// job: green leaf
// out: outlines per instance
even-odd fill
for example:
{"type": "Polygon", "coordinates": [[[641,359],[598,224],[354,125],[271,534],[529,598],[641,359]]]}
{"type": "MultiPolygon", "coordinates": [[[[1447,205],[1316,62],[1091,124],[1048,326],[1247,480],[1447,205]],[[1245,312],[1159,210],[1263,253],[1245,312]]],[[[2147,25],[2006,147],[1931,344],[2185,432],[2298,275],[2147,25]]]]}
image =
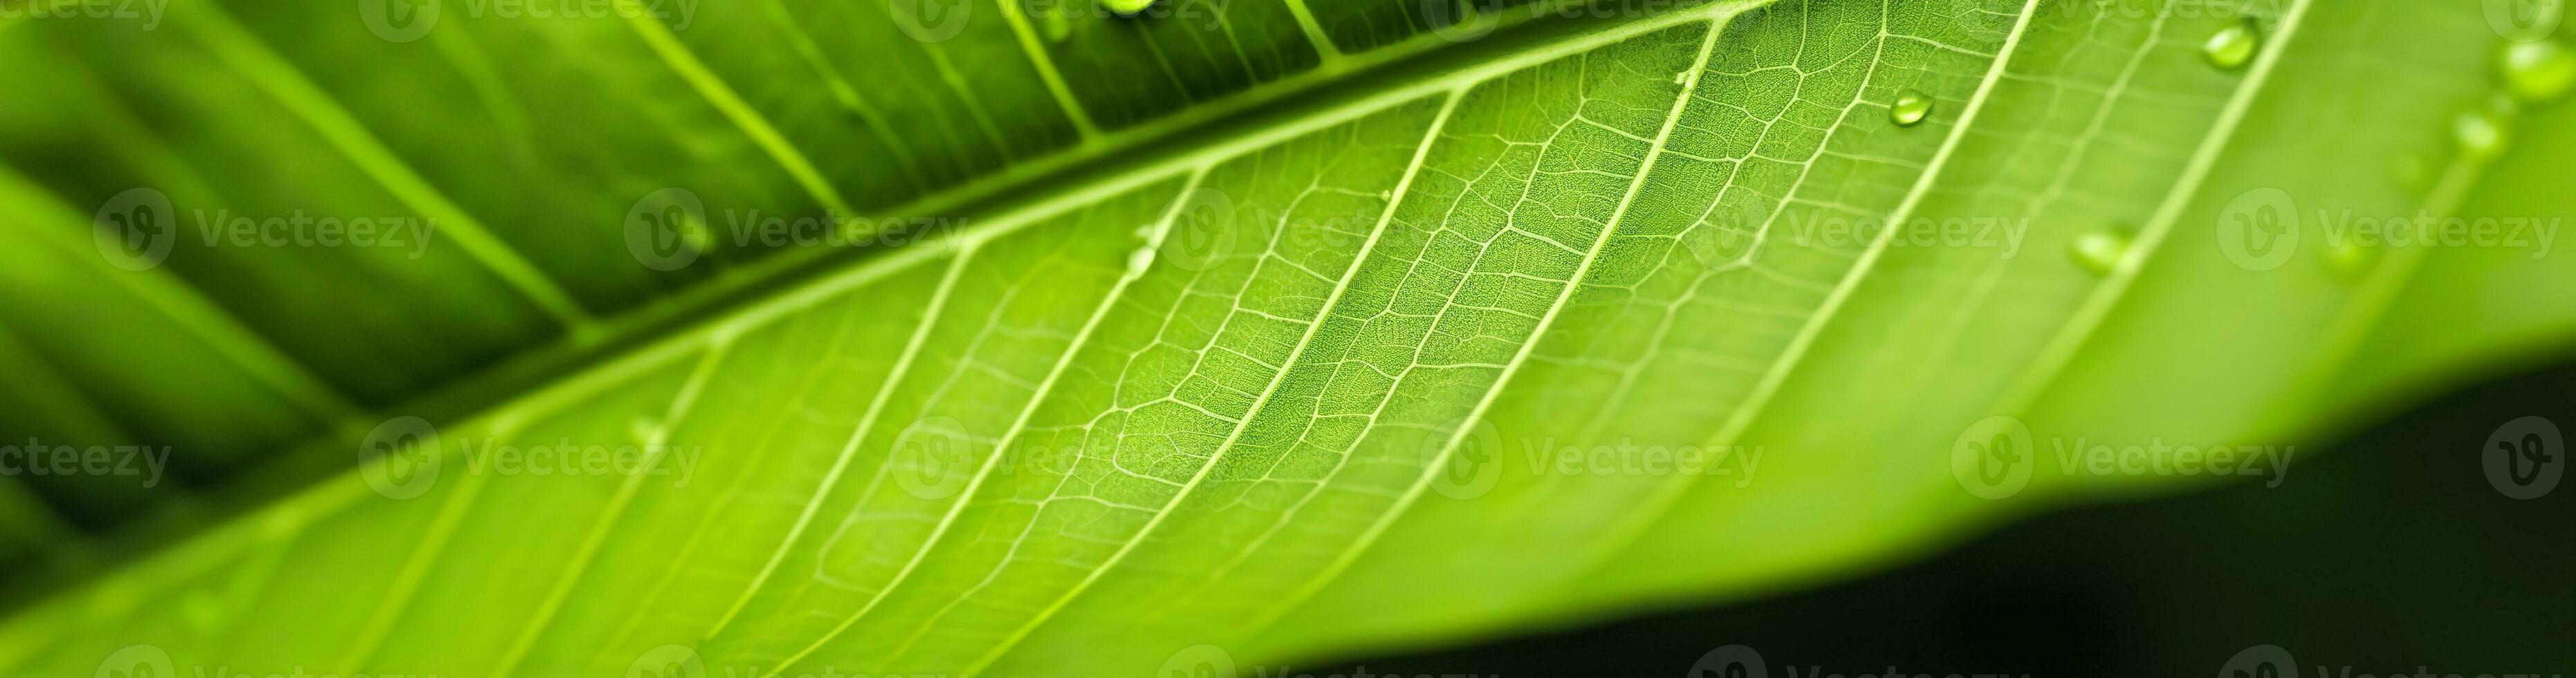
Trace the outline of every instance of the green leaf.
{"type": "MultiPolygon", "coordinates": [[[[991,136],[1105,150],[1096,162],[1025,160],[1011,143],[917,155],[959,165],[865,173],[858,165],[897,153],[782,122],[789,97],[826,101],[806,71],[746,66],[829,8],[707,10],[705,32],[643,22],[641,44],[674,71],[631,76],[632,92],[695,92],[687,108],[744,144],[710,161],[781,174],[747,181],[777,196],[826,184],[889,190],[879,177],[994,177],[964,227],[732,303],[602,363],[453,421],[389,420],[358,443],[360,467],[26,611],[0,629],[0,672],[49,675],[137,663],[259,672],[477,675],[780,674],[1245,675],[1292,661],[1433,643],[1670,605],[1749,596],[1877,567],[2028,512],[2221,480],[2077,463],[2088,446],[2226,448],[2262,482],[2297,482],[2296,461],[2352,418],[2519,359],[2565,356],[2576,322],[2576,270],[2545,255],[2572,198],[2543,187],[2566,174],[2567,109],[2498,102],[2498,24],[2464,6],[2301,0],[2166,12],[2075,2],[1862,3],[1783,0],[1535,17],[1490,39],[1443,47],[1370,33],[1365,7],[1259,6],[1230,33],[1158,18],[1079,17],[1057,43],[1017,4],[992,39],[1038,78],[972,90],[1042,122],[991,136]],[[2526,223],[2523,244],[2340,246],[2350,223],[2424,215],[2526,223]],[[1221,91],[1292,91],[1209,124],[1120,137],[1221,91]],[[2466,113],[2501,120],[2502,155],[2465,151],[2451,133],[2466,113]],[[2210,36],[2252,26],[2261,45],[2241,66],[2212,64],[2210,36]],[[1170,54],[1223,35],[1237,61],[1170,54]],[[1929,98],[1929,112],[1890,115],[1908,97],[1929,98]],[[1420,51],[1373,61],[1356,45],[1420,51]],[[1306,57],[1253,58],[1298,40],[1306,57]],[[1171,82],[1133,75],[1159,57],[1171,82]],[[1332,87],[1264,90],[1304,76],[1332,87]]],[[[245,71],[267,63],[229,36],[307,21],[282,7],[206,40],[245,71]]],[[[881,104],[887,120],[984,125],[952,99],[881,104]]],[[[629,289],[547,256],[528,256],[579,300],[629,289]]],[[[625,139],[543,135],[543,143],[591,153],[636,153],[625,139]]],[[[968,66],[925,56],[930,73],[999,73],[1002,52],[968,66]]],[[[908,61],[839,77],[925,77],[908,61]]],[[[850,29],[888,37],[902,28],[846,16],[850,29]]],[[[473,248],[499,287],[529,291],[473,248]]],[[[518,251],[542,237],[491,227],[518,251]]]]}
{"type": "MultiPolygon", "coordinates": [[[[1048,176],[1140,152],[1211,121],[1328,88],[1363,71],[1452,44],[1448,19],[1402,2],[1170,3],[1124,19],[1086,3],[761,1],[700,6],[695,0],[557,4],[386,0],[328,12],[257,2],[140,3],[100,21],[54,21],[32,9],[0,41],[0,58],[60,66],[0,73],[0,88],[29,93],[0,120],[0,215],[35,227],[0,232],[0,265],[11,270],[0,308],[26,341],[27,359],[79,386],[61,393],[116,427],[58,430],[53,419],[0,413],[0,428],[75,442],[173,444],[198,485],[221,486],[301,442],[374,424],[357,413],[392,408],[473,411],[501,393],[627,348],[657,328],[702,315],[799,271],[845,264],[889,228],[947,231],[1048,176]],[[640,263],[628,240],[647,204],[673,188],[697,198],[712,229],[675,269],[640,263]],[[243,244],[225,226],[297,219],[372,219],[409,226],[365,247],[243,244]],[[141,204],[168,210],[149,230],[163,250],[107,255],[92,240],[141,204]],[[833,220],[847,236],[782,246],[734,223],[766,216],[833,220]]],[[[155,495],[51,489],[111,524],[155,495]]],[[[1546,4],[1480,14],[1475,32],[1536,17],[1546,4]]]]}

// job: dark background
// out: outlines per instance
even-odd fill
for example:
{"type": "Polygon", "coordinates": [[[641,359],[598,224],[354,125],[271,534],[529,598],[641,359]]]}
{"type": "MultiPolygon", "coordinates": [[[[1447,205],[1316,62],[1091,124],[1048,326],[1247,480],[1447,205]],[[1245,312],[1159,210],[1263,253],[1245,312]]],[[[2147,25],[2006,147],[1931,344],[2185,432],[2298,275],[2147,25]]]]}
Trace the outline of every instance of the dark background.
{"type": "Polygon", "coordinates": [[[2364,430],[2312,456],[2301,450],[2293,478],[2276,489],[2248,483],[2146,502],[2068,510],[2010,525],[1939,556],[1855,581],[1733,605],[1646,616],[1577,630],[1297,671],[1321,677],[1365,671],[1380,676],[1687,676],[1701,656],[1722,645],[1743,644],[1760,653],[1772,678],[1805,678],[1814,667],[1849,678],[1887,673],[1891,664],[1899,675],[2000,674],[2042,677],[2219,677],[2231,658],[2254,644],[2279,645],[2294,657],[2300,678],[2347,678],[2458,674],[2576,674],[2576,472],[2541,499],[2510,500],[2484,477],[2477,447],[2506,420],[2535,413],[2576,426],[2576,363],[2458,391],[2364,430]]]}

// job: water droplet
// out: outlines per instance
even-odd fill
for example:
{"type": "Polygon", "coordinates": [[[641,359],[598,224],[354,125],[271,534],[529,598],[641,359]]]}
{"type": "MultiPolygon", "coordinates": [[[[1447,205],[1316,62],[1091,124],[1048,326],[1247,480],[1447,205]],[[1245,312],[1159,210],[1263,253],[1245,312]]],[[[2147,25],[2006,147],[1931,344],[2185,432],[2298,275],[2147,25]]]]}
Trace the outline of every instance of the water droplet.
{"type": "Polygon", "coordinates": [[[2108,274],[2126,254],[2131,243],[2130,236],[2106,229],[2089,231],[2080,235],[2073,241],[2071,253],[2078,264],[2097,274],[2108,274]]]}
{"type": "Polygon", "coordinates": [[[1901,127],[1910,127],[1918,124],[1926,118],[1934,106],[1934,100],[1928,95],[1918,90],[1909,89],[1902,92],[1890,109],[1890,121],[1901,127]]]}
{"type": "Polygon", "coordinates": [[[2564,96],[2576,82],[2576,52],[2554,39],[2526,43],[2506,42],[2498,55],[2498,64],[2507,89],[2522,100],[2539,103],[2554,101],[2564,96]]]}
{"type": "Polygon", "coordinates": [[[2455,142],[2463,153],[2474,158],[2491,158],[2500,153],[2507,142],[2506,124],[2501,113],[2488,109],[2477,109],[2462,112],[2454,119],[2452,132],[2455,142]]]}
{"type": "Polygon", "coordinates": [[[2375,251],[2350,238],[2346,238],[2339,242],[2329,244],[2323,253],[2328,266],[2337,273],[2355,277],[2367,271],[2377,258],[2375,251]]]}
{"type": "Polygon", "coordinates": [[[1040,14],[1042,29],[1049,42],[1061,43],[1066,41],[1072,36],[1073,24],[1061,7],[1052,7],[1040,14]]]}
{"type": "Polygon", "coordinates": [[[2231,25],[2212,35],[2203,45],[2204,54],[2213,65],[2223,69],[2232,69],[2240,67],[2251,61],[2261,44],[2261,32],[2249,21],[2231,25]]]}
{"type": "Polygon", "coordinates": [[[1143,12],[1154,4],[1155,0],[1102,0],[1102,3],[1112,11],[1122,16],[1134,16],[1143,12]]]}
{"type": "Polygon", "coordinates": [[[1156,252],[1154,247],[1149,246],[1132,251],[1127,261],[1127,271],[1132,274],[1141,273],[1149,269],[1156,258],[1156,252]]]}
{"type": "Polygon", "coordinates": [[[630,421],[629,434],[639,444],[651,442],[660,435],[663,424],[657,418],[642,416],[637,416],[630,421]]]}

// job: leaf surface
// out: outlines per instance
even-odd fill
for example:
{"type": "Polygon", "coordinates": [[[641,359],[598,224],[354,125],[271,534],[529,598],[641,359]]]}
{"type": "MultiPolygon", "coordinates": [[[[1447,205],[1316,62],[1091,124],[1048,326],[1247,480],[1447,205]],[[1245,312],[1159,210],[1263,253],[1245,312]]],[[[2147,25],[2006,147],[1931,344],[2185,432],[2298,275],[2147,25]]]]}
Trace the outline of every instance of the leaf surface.
{"type": "MultiPolygon", "coordinates": [[[[832,271],[439,430],[427,463],[385,457],[0,626],[0,657],[24,673],[78,672],[135,643],[186,666],[463,675],[605,674],[675,662],[712,674],[1126,675],[1205,663],[1242,667],[1475,636],[1656,605],[1754,594],[1883,564],[1998,520],[2060,504],[2191,486],[2198,478],[2078,472],[2062,451],[2100,444],[2282,448],[2286,464],[2341,422],[2506,355],[2561,355],[2576,324],[2576,276],[2526,247],[2332,249],[2328,228],[2351,215],[2563,218],[2571,206],[2522,188],[2566,162],[2542,152],[2463,153],[2447,133],[2457,114],[2488,106],[2495,27],[2462,8],[2289,0],[2223,14],[2099,11],[2090,2],[1708,3],[1551,23],[1394,65],[1323,97],[1201,129],[982,213],[972,227],[832,271]],[[1999,415],[2027,429],[2026,478],[1994,498],[1953,463],[1999,415]],[[2248,196],[2286,195],[2294,250],[2280,267],[2253,265],[2229,243],[2248,196]],[[506,451],[623,448],[648,474],[511,467],[506,451]],[[2248,21],[2265,37],[2249,64],[2221,69],[2202,50],[2211,35],[2248,21]],[[1919,125],[1896,124],[1889,108],[1910,95],[1934,101],[1919,125]]],[[[1277,48],[1325,31],[1335,44],[1380,44],[1368,21],[1294,5],[1248,9],[1233,34],[1144,22],[1129,42],[1048,47],[1055,82],[1005,91],[1041,121],[1069,95],[1092,122],[1010,127],[1046,140],[1147,120],[1172,100],[1256,87],[1357,57],[1277,48]],[[1166,64],[1173,87],[1120,70],[1218,33],[1237,37],[1230,56],[1166,64]]],[[[716,73],[762,57],[709,45],[690,48],[716,73]]],[[[704,35],[788,35],[789,26],[710,23],[704,35]]],[[[965,122],[934,100],[887,115],[965,122]]],[[[766,119],[789,104],[736,89],[766,119]]],[[[840,148],[817,157],[894,157],[889,149],[840,148]]],[[[2567,115],[2524,110],[2525,127],[2567,115]]]]}

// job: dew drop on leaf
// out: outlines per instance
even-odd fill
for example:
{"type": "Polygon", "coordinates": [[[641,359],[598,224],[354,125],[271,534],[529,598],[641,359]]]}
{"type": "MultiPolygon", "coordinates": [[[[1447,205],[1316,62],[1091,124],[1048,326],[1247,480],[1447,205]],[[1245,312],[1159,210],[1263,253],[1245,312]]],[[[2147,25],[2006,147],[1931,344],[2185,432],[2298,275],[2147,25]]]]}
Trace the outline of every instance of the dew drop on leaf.
{"type": "Polygon", "coordinates": [[[650,443],[660,434],[663,423],[659,420],[651,417],[637,416],[629,422],[629,435],[640,444],[650,443]]]}
{"type": "Polygon", "coordinates": [[[1918,124],[1926,118],[1933,107],[1934,101],[1931,97],[1917,90],[1908,89],[1902,92],[1890,109],[1890,118],[1893,123],[1901,127],[1910,127],[1918,124]]]}
{"type": "Polygon", "coordinates": [[[1061,43],[1067,41],[1071,37],[1073,29],[1072,22],[1061,9],[1050,9],[1040,14],[1042,29],[1046,37],[1050,42],[1061,43]]]}
{"type": "Polygon", "coordinates": [[[2576,52],[2554,39],[2525,43],[2507,42],[2498,55],[2498,65],[2507,88],[2513,95],[2525,101],[2540,103],[2550,102],[2563,97],[2576,82],[2576,52]]]}
{"type": "Polygon", "coordinates": [[[1143,12],[1153,4],[1154,0],[1101,0],[1104,5],[1113,12],[1122,16],[1135,16],[1143,12]]]}
{"type": "Polygon", "coordinates": [[[2507,142],[2506,126],[2502,115],[2490,109],[2476,109],[2463,112],[2454,119],[2452,127],[2453,139],[2463,153],[2475,158],[2490,158],[2500,153],[2507,142]]]}
{"type": "Polygon", "coordinates": [[[2237,22],[2212,35],[2203,45],[2204,54],[2213,65],[2223,69],[2233,69],[2243,66],[2251,60],[2260,46],[2261,38],[2258,30],[2251,22],[2237,22]]]}
{"type": "Polygon", "coordinates": [[[2125,254],[2131,243],[2128,236],[2106,229],[2097,229],[2081,234],[2073,241],[2071,253],[2076,262],[2084,268],[2097,274],[2108,274],[2125,254]]]}
{"type": "Polygon", "coordinates": [[[2355,277],[2367,272],[2376,258],[2376,253],[2371,249],[2351,239],[2347,238],[2340,242],[2329,244],[2324,250],[2325,261],[2329,268],[2340,274],[2355,277]]]}

